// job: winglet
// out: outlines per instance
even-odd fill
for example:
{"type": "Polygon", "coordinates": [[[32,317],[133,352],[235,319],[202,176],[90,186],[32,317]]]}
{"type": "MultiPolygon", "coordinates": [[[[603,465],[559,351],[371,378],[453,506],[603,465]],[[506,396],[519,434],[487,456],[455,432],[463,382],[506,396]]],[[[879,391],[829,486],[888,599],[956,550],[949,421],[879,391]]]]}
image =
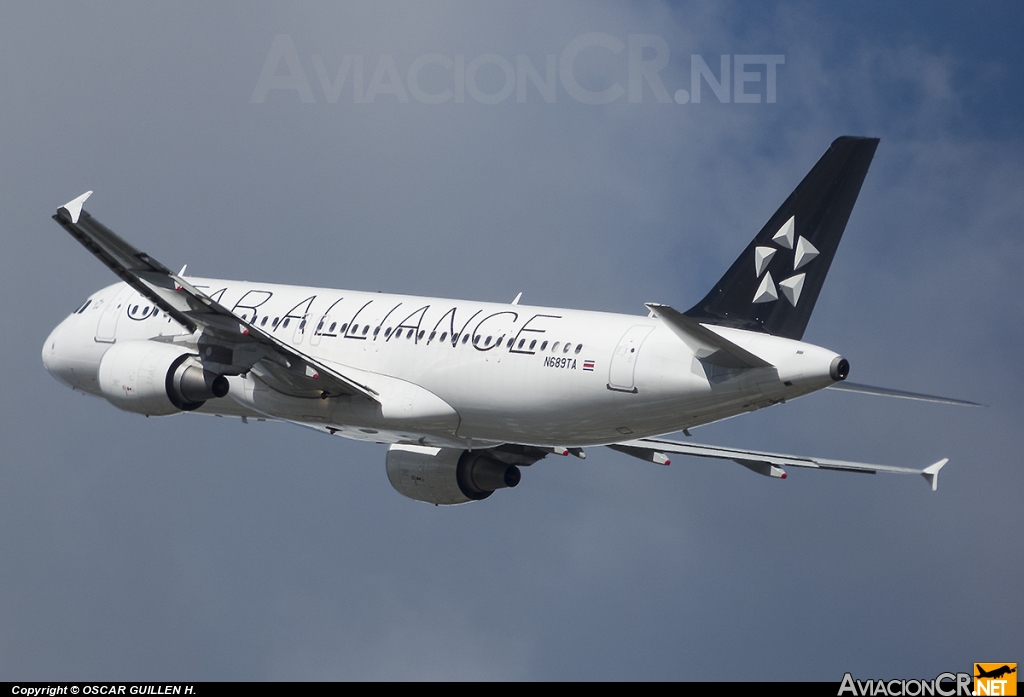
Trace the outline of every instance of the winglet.
{"type": "Polygon", "coordinates": [[[72,223],[77,223],[79,219],[84,202],[92,195],[93,191],[90,190],[62,206],[61,209],[65,210],[69,215],[72,223]]]}
{"type": "Polygon", "coordinates": [[[937,490],[937,477],[940,470],[948,461],[948,457],[941,460],[924,469],[921,473],[924,478],[929,482],[933,491],[937,490]]]}

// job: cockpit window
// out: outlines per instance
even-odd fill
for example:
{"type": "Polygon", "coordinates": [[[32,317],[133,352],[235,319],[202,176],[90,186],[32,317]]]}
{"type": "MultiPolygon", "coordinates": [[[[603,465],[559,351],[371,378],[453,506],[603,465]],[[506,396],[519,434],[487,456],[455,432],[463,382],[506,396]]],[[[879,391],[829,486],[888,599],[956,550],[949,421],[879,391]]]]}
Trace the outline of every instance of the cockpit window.
{"type": "Polygon", "coordinates": [[[91,299],[84,301],[86,302],[71,314],[80,314],[85,311],[85,310],[91,303],[91,299]]]}

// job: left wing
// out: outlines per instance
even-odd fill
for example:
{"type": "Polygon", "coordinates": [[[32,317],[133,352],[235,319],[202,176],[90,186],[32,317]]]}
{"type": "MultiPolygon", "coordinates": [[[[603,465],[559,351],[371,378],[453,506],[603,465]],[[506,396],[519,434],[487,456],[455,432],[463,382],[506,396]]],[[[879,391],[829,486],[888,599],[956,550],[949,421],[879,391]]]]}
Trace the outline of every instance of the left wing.
{"type": "Polygon", "coordinates": [[[786,478],[786,473],[781,467],[786,466],[846,471],[873,474],[878,472],[922,475],[931,485],[932,491],[936,490],[938,472],[948,461],[947,457],[922,470],[874,464],[779,454],[682,442],[655,438],[642,438],[609,445],[608,447],[642,459],[665,465],[670,464],[666,453],[676,453],[700,457],[732,460],[759,474],[782,479],[786,478]]]}
{"type": "Polygon", "coordinates": [[[252,369],[258,362],[257,370],[268,384],[282,392],[296,396],[324,398],[359,394],[379,402],[377,392],[287,344],[219,304],[150,256],[134,248],[81,208],[93,192],[89,191],[58,209],[52,218],[124,281],[191,332],[203,331],[197,343],[204,365],[221,374],[240,374],[252,369]]]}

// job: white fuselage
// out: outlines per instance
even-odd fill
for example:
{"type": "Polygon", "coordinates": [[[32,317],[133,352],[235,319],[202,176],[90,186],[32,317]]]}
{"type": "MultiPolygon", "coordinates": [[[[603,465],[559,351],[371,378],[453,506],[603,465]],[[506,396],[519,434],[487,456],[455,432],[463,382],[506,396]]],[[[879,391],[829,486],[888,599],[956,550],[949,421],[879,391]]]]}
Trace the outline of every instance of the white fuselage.
{"type": "MultiPolygon", "coordinates": [[[[269,333],[382,394],[379,404],[361,396],[324,399],[287,396],[268,388],[256,371],[232,377],[228,397],[210,400],[199,410],[205,413],[286,420],[360,440],[469,448],[504,443],[557,447],[580,447],[668,433],[726,418],[821,389],[833,383],[828,370],[837,354],[819,347],[765,334],[712,326],[712,330],[775,367],[729,372],[705,364],[661,319],[654,317],[196,278],[191,282],[225,307],[269,333]]],[[[55,377],[77,389],[100,396],[97,375],[103,353],[119,342],[154,340],[196,346],[196,338],[123,282],[94,293],[85,309],[72,314],[53,331],[43,348],[43,363],[55,377]]]]}

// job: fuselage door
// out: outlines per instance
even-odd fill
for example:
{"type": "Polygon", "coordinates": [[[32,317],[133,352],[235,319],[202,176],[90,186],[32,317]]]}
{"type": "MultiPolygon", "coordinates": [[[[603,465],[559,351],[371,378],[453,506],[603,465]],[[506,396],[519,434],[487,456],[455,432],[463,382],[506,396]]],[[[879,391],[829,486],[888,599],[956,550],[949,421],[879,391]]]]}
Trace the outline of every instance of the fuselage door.
{"type": "Polygon", "coordinates": [[[116,328],[118,320],[122,314],[122,310],[133,290],[129,285],[123,284],[118,290],[114,291],[107,301],[98,322],[94,341],[113,344],[116,340],[116,328]]]}
{"type": "Polygon", "coordinates": [[[621,339],[616,348],[610,364],[608,388],[612,390],[636,393],[637,389],[634,383],[635,368],[641,346],[654,327],[637,325],[628,329],[621,339]]]}

